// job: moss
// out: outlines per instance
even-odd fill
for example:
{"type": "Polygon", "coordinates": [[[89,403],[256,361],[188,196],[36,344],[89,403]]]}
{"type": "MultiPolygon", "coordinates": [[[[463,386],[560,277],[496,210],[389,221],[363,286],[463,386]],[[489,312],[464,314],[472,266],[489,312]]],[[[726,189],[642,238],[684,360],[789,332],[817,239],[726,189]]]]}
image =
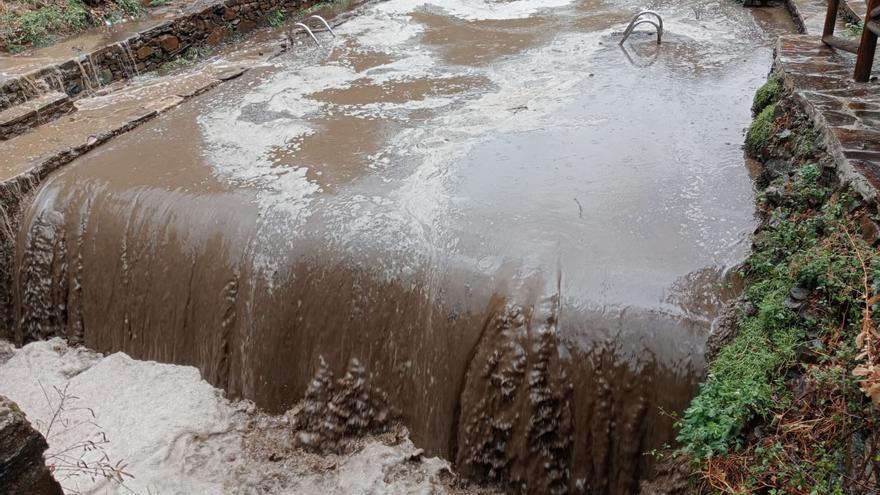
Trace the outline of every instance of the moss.
{"type": "Polygon", "coordinates": [[[746,137],[746,151],[751,155],[758,155],[766,145],[771,135],[774,125],[774,113],[777,105],[773,103],[764,107],[754,120],[748,130],[746,137]]]}
{"type": "Polygon", "coordinates": [[[753,99],[752,108],[753,115],[757,115],[769,105],[777,102],[781,93],[782,87],[781,82],[778,77],[774,74],[758,89],[753,99]]]}

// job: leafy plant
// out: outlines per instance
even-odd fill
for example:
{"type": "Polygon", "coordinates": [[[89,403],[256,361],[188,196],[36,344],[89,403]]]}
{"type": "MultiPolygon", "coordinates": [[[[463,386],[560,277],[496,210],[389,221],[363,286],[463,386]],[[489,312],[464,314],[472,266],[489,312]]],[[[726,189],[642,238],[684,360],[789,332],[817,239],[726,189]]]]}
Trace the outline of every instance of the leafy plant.
{"type": "Polygon", "coordinates": [[[273,27],[277,27],[283,24],[285,20],[286,16],[286,11],[282,9],[277,9],[270,11],[266,18],[269,25],[273,27]]]}
{"type": "Polygon", "coordinates": [[[844,30],[845,36],[855,38],[859,38],[863,35],[864,26],[861,21],[850,23],[846,23],[844,30]]]}

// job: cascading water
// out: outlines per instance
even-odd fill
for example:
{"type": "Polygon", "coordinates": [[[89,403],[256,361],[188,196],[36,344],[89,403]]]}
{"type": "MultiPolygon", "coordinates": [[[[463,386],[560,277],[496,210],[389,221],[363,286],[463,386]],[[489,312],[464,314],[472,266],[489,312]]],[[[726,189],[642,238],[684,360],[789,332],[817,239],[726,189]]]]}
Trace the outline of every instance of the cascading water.
{"type": "MultiPolygon", "coordinates": [[[[772,45],[758,14],[729,6],[713,22],[694,22],[688,1],[669,6],[663,46],[633,39],[630,48],[658,58],[649,69],[627,66],[613,35],[635,6],[570,1],[444,2],[443,9],[392,0],[369,7],[341,27],[332,50],[305,51],[229,83],[83,157],[46,180],[22,218],[14,264],[15,337],[19,343],[58,334],[100,350],[197,366],[206,380],[273,411],[283,411],[302,398],[313,376],[340,375],[353,367],[383,392],[381,410],[407,424],[417,445],[455,461],[457,469],[475,479],[507,483],[529,493],[634,493],[653,460],[643,454],[675,439],[669,412],[681,411],[697,387],[708,324],[725,297],[723,272],[743,256],[742,240],[751,229],[752,192],[738,145],[741,127],[748,121],[748,88],[764,78],[772,45]]],[[[333,443],[319,431],[309,441],[333,443]]]]}
{"type": "Polygon", "coordinates": [[[85,59],[84,55],[83,57],[78,58],[74,59],[77,66],[80,72],[80,79],[83,85],[84,90],[90,93],[93,91],[92,81],[89,72],[85,68],[82,63],[85,59]]]}
{"type": "Polygon", "coordinates": [[[137,63],[131,50],[128,40],[124,40],[115,44],[119,47],[122,56],[121,63],[126,74],[126,78],[130,78],[139,75],[139,72],[137,68],[137,63]]]}

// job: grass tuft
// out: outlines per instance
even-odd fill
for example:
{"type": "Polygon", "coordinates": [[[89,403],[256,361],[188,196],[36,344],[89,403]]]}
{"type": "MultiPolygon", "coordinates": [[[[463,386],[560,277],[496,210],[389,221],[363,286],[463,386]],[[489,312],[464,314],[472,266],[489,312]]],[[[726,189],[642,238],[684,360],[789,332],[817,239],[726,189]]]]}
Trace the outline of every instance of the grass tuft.
{"type": "Polygon", "coordinates": [[[757,91],[754,97],[752,107],[753,115],[757,115],[768,106],[776,102],[781,94],[782,86],[780,79],[775,74],[770,76],[766,82],[757,91]]]}
{"type": "Polygon", "coordinates": [[[770,137],[774,127],[774,115],[776,104],[772,103],[763,108],[754,120],[748,130],[746,137],[746,149],[749,154],[756,155],[765,147],[770,137]]]}

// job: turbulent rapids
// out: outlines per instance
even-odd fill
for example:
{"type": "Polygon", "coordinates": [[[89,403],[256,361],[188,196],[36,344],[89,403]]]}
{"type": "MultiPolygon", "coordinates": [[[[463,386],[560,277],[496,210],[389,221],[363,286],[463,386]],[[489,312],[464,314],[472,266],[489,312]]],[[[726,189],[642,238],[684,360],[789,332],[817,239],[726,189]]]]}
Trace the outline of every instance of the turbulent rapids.
{"type": "MultiPolygon", "coordinates": [[[[210,383],[277,413],[301,400],[313,378],[356,370],[370,389],[372,414],[398,419],[410,429],[415,445],[454,461],[459,471],[479,481],[498,481],[532,493],[634,493],[653,462],[645,453],[674,440],[671,412],[681,411],[696,390],[709,323],[733,290],[724,273],[744,256],[751,227],[752,189],[739,144],[749,113],[748,97],[765,75],[773,32],[790,29],[784,12],[743,10],[736,4],[681,1],[662,3],[666,31],[663,46],[636,34],[622,52],[616,41],[637,3],[589,0],[442,1],[391,0],[362,7],[324,47],[303,46],[97,149],[47,178],[22,216],[13,268],[14,339],[17,344],[58,335],[101,351],[123,351],[134,357],[196,366],[210,383]]],[[[334,441],[318,430],[313,443],[334,441]]]]}

